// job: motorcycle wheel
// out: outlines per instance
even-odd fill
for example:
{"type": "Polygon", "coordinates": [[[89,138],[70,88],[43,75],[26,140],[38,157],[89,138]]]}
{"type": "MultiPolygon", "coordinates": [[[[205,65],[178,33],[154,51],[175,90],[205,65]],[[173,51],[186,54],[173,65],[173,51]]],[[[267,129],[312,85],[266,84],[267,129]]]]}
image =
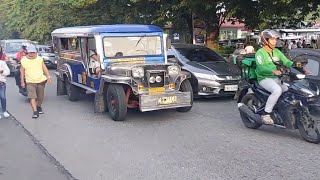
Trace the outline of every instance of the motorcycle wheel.
{"type": "MultiPolygon", "coordinates": [[[[254,107],[257,107],[259,105],[259,101],[258,100],[254,94],[247,94],[242,98],[241,103],[245,104],[247,106],[253,111],[254,111],[254,107]]],[[[252,129],[256,129],[262,126],[262,124],[255,121],[251,119],[243,113],[240,112],[240,116],[243,122],[246,127],[252,129]]]]}
{"type": "Polygon", "coordinates": [[[301,116],[300,120],[297,121],[297,124],[299,132],[304,139],[308,142],[318,144],[320,141],[320,135],[319,130],[317,126],[317,123],[315,119],[313,119],[309,116],[304,113],[301,116]]]}

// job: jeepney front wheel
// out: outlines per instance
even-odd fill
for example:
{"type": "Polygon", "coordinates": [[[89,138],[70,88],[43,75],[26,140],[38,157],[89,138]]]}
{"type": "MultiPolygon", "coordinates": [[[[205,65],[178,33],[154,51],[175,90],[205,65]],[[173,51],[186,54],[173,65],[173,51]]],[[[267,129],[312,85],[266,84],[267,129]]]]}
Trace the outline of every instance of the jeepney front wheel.
{"type": "Polygon", "coordinates": [[[191,110],[193,105],[193,91],[192,86],[189,80],[187,79],[185,80],[181,83],[179,91],[184,92],[190,92],[191,102],[191,106],[186,107],[182,107],[175,109],[179,112],[187,112],[191,110]]]}
{"type": "Polygon", "coordinates": [[[115,121],[122,121],[125,119],[127,112],[127,106],[124,89],[123,88],[121,85],[114,84],[110,84],[107,90],[107,104],[110,116],[115,121]]]}
{"type": "Polygon", "coordinates": [[[63,95],[67,95],[66,89],[66,85],[64,81],[59,77],[57,77],[57,96],[63,95]]]}
{"type": "Polygon", "coordinates": [[[72,84],[71,83],[69,79],[68,78],[65,80],[65,84],[68,97],[70,101],[78,101],[80,97],[80,89],[76,86],[72,84]]]}

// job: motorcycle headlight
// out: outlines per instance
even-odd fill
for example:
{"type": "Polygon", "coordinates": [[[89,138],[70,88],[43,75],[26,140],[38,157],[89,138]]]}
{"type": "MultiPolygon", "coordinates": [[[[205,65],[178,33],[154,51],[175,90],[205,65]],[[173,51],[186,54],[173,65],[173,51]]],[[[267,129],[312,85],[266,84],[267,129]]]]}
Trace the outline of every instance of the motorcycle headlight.
{"type": "Polygon", "coordinates": [[[305,77],[305,75],[303,74],[298,74],[295,76],[299,79],[304,79],[305,77]]]}
{"type": "Polygon", "coordinates": [[[144,69],[141,67],[137,67],[139,68],[133,68],[132,71],[132,76],[135,78],[143,78],[144,76],[144,69]]]}
{"type": "Polygon", "coordinates": [[[301,88],[300,90],[305,93],[308,97],[312,97],[316,95],[311,91],[310,90],[305,88],[301,88]]]}
{"type": "Polygon", "coordinates": [[[178,75],[180,72],[180,68],[177,66],[171,65],[173,66],[169,66],[168,69],[168,74],[171,75],[178,75]]]}

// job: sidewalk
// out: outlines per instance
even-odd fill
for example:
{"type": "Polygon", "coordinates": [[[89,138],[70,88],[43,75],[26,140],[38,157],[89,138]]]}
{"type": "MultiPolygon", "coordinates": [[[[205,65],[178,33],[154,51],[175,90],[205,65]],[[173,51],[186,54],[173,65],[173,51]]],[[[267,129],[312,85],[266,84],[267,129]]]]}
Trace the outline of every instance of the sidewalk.
{"type": "Polygon", "coordinates": [[[50,155],[46,154],[44,149],[42,149],[41,145],[35,143],[35,141],[32,137],[28,135],[28,132],[24,130],[24,128],[20,126],[16,120],[12,118],[6,119],[0,119],[0,180],[68,180],[73,179],[50,155]]]}

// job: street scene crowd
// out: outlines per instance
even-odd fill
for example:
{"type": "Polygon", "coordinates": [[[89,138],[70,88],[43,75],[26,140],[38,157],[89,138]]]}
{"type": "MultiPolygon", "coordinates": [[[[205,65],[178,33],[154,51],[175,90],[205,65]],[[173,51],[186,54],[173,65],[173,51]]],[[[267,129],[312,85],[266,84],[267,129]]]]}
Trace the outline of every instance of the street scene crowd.
{"type": "Polygon", "coordinates": [[[4,149],[0,154],[0,179],[94,179],[319,179],[317,144],[320,143],[320,50],[319,2],[287,3],[273,2],[274,8],[263,7],[260,1],[224,1],[219,4],[203,2],[167,3],[146,0],[136,1],[121,1],[122,6],[99,0],[92,2],[56,1],[27,3],[5,1],[5,5],[0,5],[0,128],[0,148],[4,149]],[[5,9],[10,5],[22,10],[41,13],[46,18],[25,14],[25,23],[12,23],[12,13],[5,9]],[[47,6],[59,13],[52,15],[33,9],[34,5],[47,6]],[[128,16],[115,12],[105,15],[100,8],[111,10],[118,9],[128,12],[128,16]],[[276,9],[290,5],[289,11],[274,16],[276,9]],[[36,19],[34,30],[29,34],[32,18],[36,19]],[[214,18],[207,18],[210,13],[214,12],[214,18]],[[82,16],[74,12],[83,10],[82,16]],[[255,8],[266,13],[256,13],[255,8]],[[314,7],[306,11],[304,7],[314,7]],[[45,27],[43,21],[51,25],[45,27]],[[24,154],[24,159],[16,154],[24,154]],[[89,17],[95,17],[88,23],[89,17]],[[251,8],[243,7],[250,4],[251,8]],[[292,13],[298,14],[292,18],[292,13]],[[248,21],[249,14],[252,19],[248,21]]]}

